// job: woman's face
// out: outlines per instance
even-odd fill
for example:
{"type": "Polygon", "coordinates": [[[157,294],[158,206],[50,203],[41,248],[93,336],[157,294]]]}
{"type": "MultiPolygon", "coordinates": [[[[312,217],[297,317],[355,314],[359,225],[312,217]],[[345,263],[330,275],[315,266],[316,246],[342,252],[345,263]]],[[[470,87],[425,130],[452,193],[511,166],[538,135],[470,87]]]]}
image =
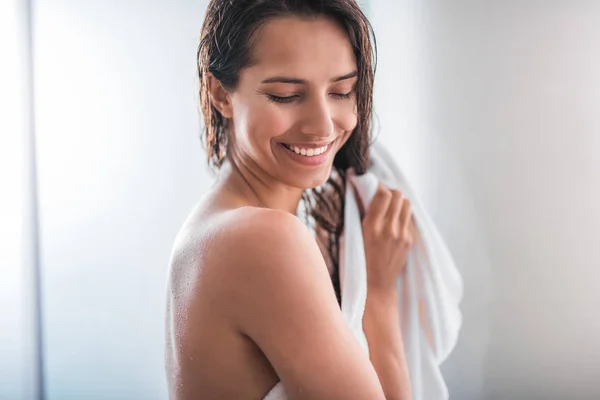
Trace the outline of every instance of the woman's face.
{"type": "Polygon", "coordinates": [[[276,18],[264,25],[256,34],[253,55],[256,64],[241,71],[237,88],[230,95],[235,147],[234,151],[239,161],[261,170],[274,179],[287,185],[302,189],[316,187],[326,182],[330,174],[335,154],[343,145],[357,124],[356,96],[355,91],[357,66],[351,45],[344,30],[333,21],[325,18],[313,19],[290,18],[276,18]]]}

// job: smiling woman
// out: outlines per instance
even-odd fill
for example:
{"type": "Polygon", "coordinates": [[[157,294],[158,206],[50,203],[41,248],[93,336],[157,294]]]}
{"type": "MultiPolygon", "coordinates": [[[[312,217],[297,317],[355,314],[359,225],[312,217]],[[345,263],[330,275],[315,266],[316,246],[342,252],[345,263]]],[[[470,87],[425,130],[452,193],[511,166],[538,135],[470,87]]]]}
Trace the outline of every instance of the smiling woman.
{"type": "MultiPolygon", "coordinates": [[[[384,322],[376,329],[367,325],[364,330],[377,336],[370,357],[360,346],[340,313],[338,245],[342,227],[347,169],[363,174],[368,165],[374,67],[370,25],[354,0],[300,1],[266,0],[212,0],[208,6],[198,53],[201,103],[206,129],[203,139],[207,149],[209,162],[218,172],[216,183],[190,214],[176,240],[172,255],[167,308],[167,366],[171,397],[178,400],[195,398],[212,399],[367,399],[406,398],[410,395],[398,324],[384,315],[395,307],[394,292],[386,289],[370,292],[369,304],[378,303],[378,312],[364,317],[367,324],[384,322]],[[302,224],[296,213],[302,204],[309,216],[302,224]]],[[[407,202],[382,187],[370,219],[377,222],[387,211],[393,224],[411,218],[407,202]]],[[[384,237],[365,252],[404,257],[395,245],[384,237]]],[[[390,259],[384,265],[376,259],[368,266],[388,268],[390,259]]]]}
{"type": "MultiPolygon", "coordinates": [[[[252,35],[253,44],[248,55],[248,66],[240,70],[234,88],[229,76],[220,76],[221,71],[213,70],[206,75],[207,90],[201,95],[210,96],[205,106],[212,105],[228,124],[223,126],[223,139],[235,145],[228,149],[234,159],[249,150],[258,151],[263,150],[262,157],[254,157],[253,161],[268,174],[278,173],[273,178],[302,189],[315,187],[325,182],[330,175],[331,163],[316,170],[298,170],[305,163],[299,162],[302,158],[288,158],[289,152],[282,152],[279,143],[294,144],[299,148],[320,147],[336,140],[337,150],[343,146],[358,122],[355,88],[358,80],[355,54],[343,28],[331,18],[299,17],[284,15],[261,25],[252,35]]],[[[246,164],[246,160],[239,159],[234,165],[246,164]]]]}

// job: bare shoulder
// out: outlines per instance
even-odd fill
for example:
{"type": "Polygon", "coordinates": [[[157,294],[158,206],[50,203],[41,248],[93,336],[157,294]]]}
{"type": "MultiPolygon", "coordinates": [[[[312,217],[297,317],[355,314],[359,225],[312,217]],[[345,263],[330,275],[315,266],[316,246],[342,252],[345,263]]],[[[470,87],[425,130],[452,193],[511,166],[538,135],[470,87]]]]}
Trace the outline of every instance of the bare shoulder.
{"type": "Polygon", "coordinates": [[[249,247],[266,245],[264,239],[281,241],[300,240],[306,245],[312,243],[314,240],[306,226],[295,216],[286,212],[278,210],[249,207],[243,207],[243,208],[232,210],[222,215],[220,223],[224,234],[228,237],[222,236],[231,245],[249,247]]]}
{"type": "Polygon", "coordinates": [[[235,305],[237,313],[236,318],[246,331],[250,327],[261,323],[261,318],[257,318],[253,311],[272,312],[274,300],[289,301],[301,301],[313,295],[316,290],[326,297],[329,305],[321,304],[326,308],[337,309],[337,302],[329,274],[320,250],[314,237],[300,219],[293,215],[278,210],[258,209],[239,210],[239,215],[230,214],[234,221],[225,223],[228,234],[223,236],[224,242],[218,244],[225,251],[219,258],[222,274],[236,286],[232,287],[241,296],[235,305]]]}
{"type": "MultiPolygon", "coordinates": [[[[187,294],[195,296],[205,294],[205,291],[234,294],[240,285],[247,287],[259,278],[264,278],[274,273],[273,278],[280,281],[290,274],[300,256],[312,266],[323,270],[324,276],[328,277],[318,245],[306,226],[294,215],[278,210],[249,207],[242,207],[213,214],[205,214],[190,218],[178,234],[171,256],[171,283],[185,281],[185,287],[195,288],[187,294]]],[[[227,303],[235,303],[236,298],[231,296],[226,299],[227,303]]]]}
{"type": "MultiPolygon", "coordinates": [[[[248,208],[240,208],[202,219],[201,227],[181,236],[180,249],[175,252],[181,260],[181,271],[191,271],[176,291],[174,303],[181,302],[174,312],[185,316],[177,326],[175,337],[181,338],[175,348],[181,354],[191,355],[203,340],[193,329],[209,318],[213,326],[216,318],[228,326],[230,330],[250,339],[262,352],[292,397],[300,399],[322,398],[351,400],[383,398],[382,390],[368,357],[354,338],[340,311],[326,266],[316,241],[308,229],[296,216],[275,210],[248,208]]],[[[193,369],[179,366],[178,376],[199,377],[193,369]]],[[[188,383],[189,393],[201,394],[201,388],[191,387],[188,383]]],[[[172,378],[175,388],[180,378],[172,378]]],[[[173,267],[176,271],[178,263],[176,256],[173,267]]],[[[178,358],[186,361],[191,356],[178,358]]]]}
{"type": "Polygon", "coordinates": [[[215,219],[208,235],[204,235],[203,252],[205,256],[203,268],[209,269],[206,276],[224,292],[231,293],[224,306],[232,306],[232,313],[244,312],[244,305],[251,301],[255,306],[262,296],[266,296],[266,300],[272,299],[278,290],[288,291],[298,287],[298,279],[304,279],[322,283],[322,290],[331,291],[335,303],[335,297],[325,263],[315,240],[306,226],[294,215],[278,210],[245,207],[224,213],[215,219]]]}
{"type": "Polygon", "coordinates": [[[268,313],[269,302],[275,301],[271,288],[286,286],[284,269],[295,268],[292,264],[285,265],[285,252],[299,239],[311,246],[311,233],[295,216],[280,211],[245,207],[218,212],[207,212],[198,206],[183,225],[173,245],[168,283],[166,363],[170,390],[177,399],[204,397],[211,398],[236,398],[240,395],[225,382],[234,377],[238,382],[238,390],[250,392],[271,383],[274,375],[272,367],[256,345],[248,342],[248,332],[255,326],[264,326],[258,316],[268,313]],[[219,363],[225,358],[229,363],[219,363]]]}
{"type": "Polygon", "coordinates": [[[235,265],[241,268],[245,265],[258,263],[264,268],[273,267],[272,263],[279,261],[282,257],[289,259],[296,255],[309,253],[311,257],[320,258],[320,252],[314,238],[304,224],[295,216],[279,210],[251,208],[237,209],[225,216],[221,226],[222,230],[217,240],[220,248],[228,251],[232,258],[240,261],[235,265]]]}
{"type": "MultiPolygon", "coordinates": [[[[314,237],[300,219],[294,215],[279,210],[242,207],[201,218],[180,234],[173,253],[171,280],[174,289],[180,300],[195,304],[197,308],[210,301],[210,310],[218,310],[219,315],[236,330],[257,340],[262,334],[256,330],[268,329],[269,325],[264,319],[269,315],[298,310],[307,305],[306,298],[320,298],[319,307],[332,313],[339,313],[339,309],[327,267],[314,237]],[[276,309],[286,303],[287,309],[276,309]]],[[[307,316],[315,314],[307,312],[307,316]]]]}

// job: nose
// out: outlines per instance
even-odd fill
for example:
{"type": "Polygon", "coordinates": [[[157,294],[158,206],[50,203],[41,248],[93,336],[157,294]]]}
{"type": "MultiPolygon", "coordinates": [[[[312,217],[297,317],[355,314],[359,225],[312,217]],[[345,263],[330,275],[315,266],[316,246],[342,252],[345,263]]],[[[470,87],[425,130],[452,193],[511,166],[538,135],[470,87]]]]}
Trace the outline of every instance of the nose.
{"type": "Polygon", "coordinates": [[[334,124],[332,118],[331,106],[328,102],[326,98],[318,98],[306,103],[303,112],[302,124],[301,129],[302,133],[319,138],[325,138],[332,137],[334,133],[334,124]]]}

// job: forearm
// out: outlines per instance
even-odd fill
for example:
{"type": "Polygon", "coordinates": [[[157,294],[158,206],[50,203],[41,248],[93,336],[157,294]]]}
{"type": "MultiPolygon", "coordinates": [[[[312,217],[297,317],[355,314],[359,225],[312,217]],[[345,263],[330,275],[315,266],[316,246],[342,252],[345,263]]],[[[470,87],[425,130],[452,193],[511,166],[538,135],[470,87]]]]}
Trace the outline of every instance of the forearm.
{"type": "Polygon", "coordinates": [[[408,400],[412,398],[411,394],[409,376],[404,350],[397,303],[397,290],[390,289],[385,291],[373,290],[368,290],[365,311],[363,318],[363,329],[368,341],[370,359],[378,376],[387,400],[408,400]]]}

